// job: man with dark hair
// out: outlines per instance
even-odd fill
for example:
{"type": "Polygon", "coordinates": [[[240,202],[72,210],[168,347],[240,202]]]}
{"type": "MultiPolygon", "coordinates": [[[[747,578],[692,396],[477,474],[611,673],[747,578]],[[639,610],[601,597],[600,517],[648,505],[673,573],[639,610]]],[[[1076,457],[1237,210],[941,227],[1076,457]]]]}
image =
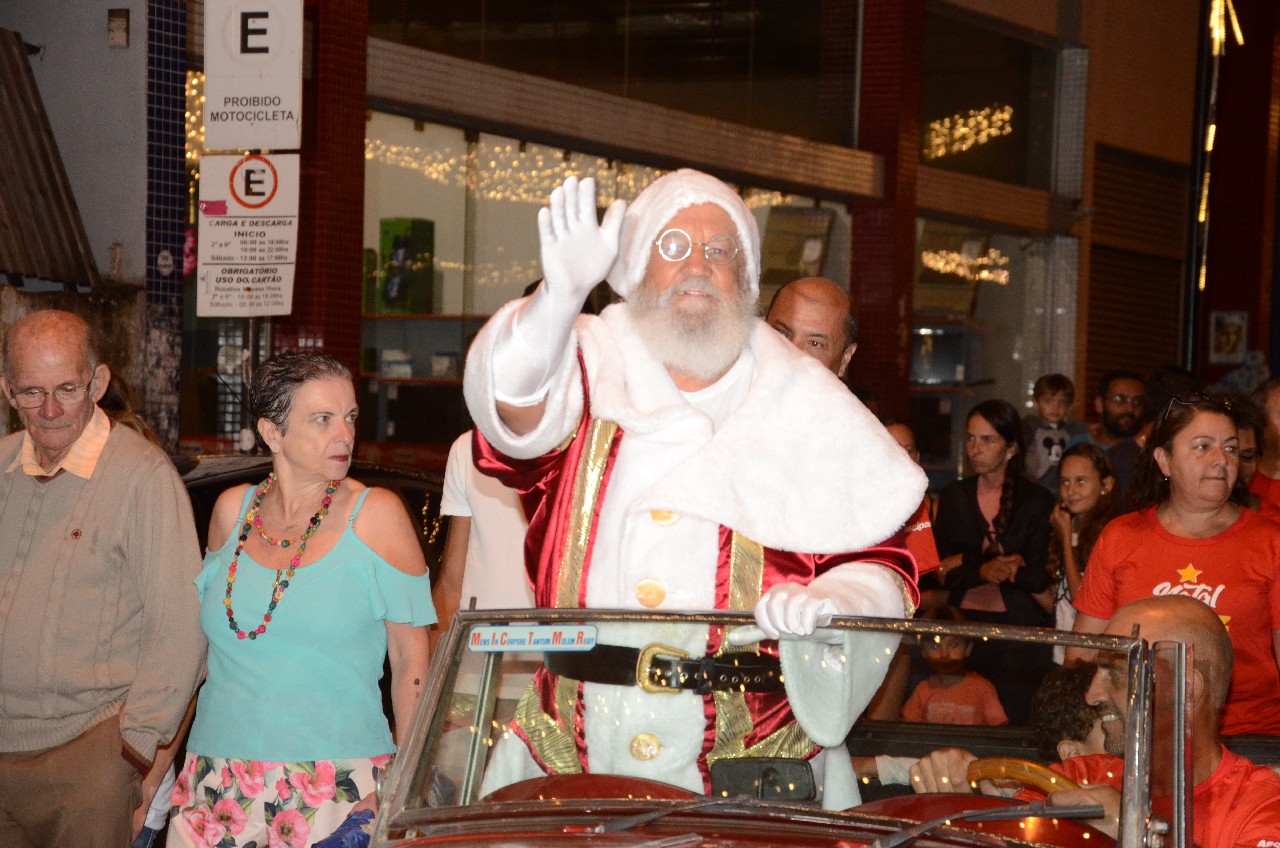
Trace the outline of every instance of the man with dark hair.
{"type": "Polygon", "coordinates": [[[1143,448],[1136,438],[1141,428],[1144,405],[1144,385],[1142,376],[1130,370],[1119,369],[1105,373],[1100,381],[1099,393],[1095,398],[1095,409],[1100,416],[1100,422],[1092,428],[1091,435],[1094,442],[1106,449],[1115,474],[1117,502],[1123,505],[1137,459],[1143,448]]]}
{"type": "Polygon", "coordinates": [[[806,277],[789,282],[776,292],[765,315],[765,321],[798,349],[816,359],[842,379],[857,345],[857,326],[849,294],[834,282],[824,277],[806,277]]]}
{"type": "Polygon", "coordinates": [[[1131,370],[1118,369],[1107,372],[1100,380],[1099,391],[1095,399],[1095,410],[1100,416],[1099,425],[1093,429],[1092,436],[1094,442],[1105,448],[1110,449],[1135,436],[1140,428],[1144,406],[1144,382],[1142,376],[1131,370]]]}
{"type": "Polygon", "coordinates": [[[189,501],[174,467],[160,450],[131,428],[113,425],[98,404],[108,386],[111,371],[101,361],[89,325],[72,313],[48,310],[23,317],[5,333],[2,390],[26,427],[0,440],[0,673],[0,845],[27,848],[38,846],[120,846],[129,844],[134,808],[149,806],[175,751],[162,747],[173,738],[199,680],[205,652],[194,580],[200,569],[199,548],[189,501]]]}
{"type": "Polygon", "coordinates": [[[1081,662],[1073,665],[1059,667],[1047,674],[1032,699],[1030,721],[1039,754],[1046,761],[1063,761],[1072,757],[1104,752],[1104,745],[1099,710],[1085,700],[1097,667],[1093,662],[1081,662]]]}

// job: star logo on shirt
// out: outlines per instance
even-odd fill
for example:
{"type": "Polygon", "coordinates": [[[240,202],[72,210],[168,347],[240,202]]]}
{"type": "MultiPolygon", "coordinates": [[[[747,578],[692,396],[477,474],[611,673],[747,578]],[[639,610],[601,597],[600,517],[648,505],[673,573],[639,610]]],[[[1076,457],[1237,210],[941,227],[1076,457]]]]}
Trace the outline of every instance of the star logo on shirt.
{"type": "Polygon", "coordinates": [[[1195,568],[1193,564],[1189,563],[1185,568],[1177,570],[1177,572],[1184,583],[1195,583],[1202,571],[1195,568]]]}

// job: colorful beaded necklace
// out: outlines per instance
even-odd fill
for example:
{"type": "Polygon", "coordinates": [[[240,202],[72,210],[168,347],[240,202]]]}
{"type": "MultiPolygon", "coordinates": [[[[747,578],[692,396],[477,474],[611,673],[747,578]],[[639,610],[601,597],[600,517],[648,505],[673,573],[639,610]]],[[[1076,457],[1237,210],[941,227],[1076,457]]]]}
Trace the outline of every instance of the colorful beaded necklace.
{"type": "Polygon", "coordinates": [[[261,529],[260,506],[265,496],[277,479],[273,471],[259,487],[246,514],[237,545],[229,567],[224,600],[229,626],[240,641],[246,638],[253,640],[265,633],[273,613],[295,573],[305,549],[308,540],[328,513],[335,492],[340,484],[339,480],[331,481],[326,488],[324,498],[318,511],[310,520],[302,536],[295,540],[283,539],[278,542],[270,537],[261,529]],[[286,572],[278,569],[272,587],[271,601],[260,625],[248,632],[239,629],[234,616],[231,598],[238,565],[238,558],[244,548],[248,536],[254,526],[258,528],[260,534],[270,545],[283,547],[298,546],[286,572]]]}

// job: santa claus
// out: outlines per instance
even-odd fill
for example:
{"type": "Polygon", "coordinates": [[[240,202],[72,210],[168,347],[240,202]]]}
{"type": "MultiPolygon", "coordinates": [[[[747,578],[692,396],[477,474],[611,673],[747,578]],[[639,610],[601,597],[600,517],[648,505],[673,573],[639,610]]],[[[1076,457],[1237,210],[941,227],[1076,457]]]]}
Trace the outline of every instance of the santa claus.
{"type": "Polygon", "coordinates": [[[545,773],[602,772],[652,778],[706,793],[752,763],[787,759],[811,769],[826,808],[841,808],[857,801],[857,787],[842,741],[884,675],[893,637],[814,634],[833,614],[909,617],[917,599],[911,555],[883,544],[911,515],[925,491],[925,475],[836,377],[756,318],[761,244],[755,217],[734,190],[707,174],[681,169],[653,181],[629,207],[617,200],[598,223],[594,181],[568,178],[538,215],[544,280],[533,294],[499,309],[476,340],[466,369],[465,392],[476,427],[476,465],[520,492],[530,521],[526,547],[528,573],[540,606],[677,610],[752,610],[766,642],[741,645],[718,628],[692,625],[602,627],[597,648],[588,654],[552,654],[518,708],[512,734],[498,745],[486,775],[485,789],[545,773]],[[594,317],[578,315],[588,292],[604,277],[625,300],[594,317]]]}

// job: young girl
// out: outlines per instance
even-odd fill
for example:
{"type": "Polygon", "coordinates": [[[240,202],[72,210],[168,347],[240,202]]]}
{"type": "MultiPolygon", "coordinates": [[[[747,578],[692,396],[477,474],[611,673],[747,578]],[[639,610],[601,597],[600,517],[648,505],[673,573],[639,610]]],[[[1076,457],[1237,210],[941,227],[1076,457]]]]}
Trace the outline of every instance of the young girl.
{"type": "MultiPolygon", "coordinates": [[[[1050,546],[1049,569],[1055,579],[1053,584],[1037,597],[1046,610],[1054,612],[1056,629],[1070,631],[1076,617],[1072,603],[1081,581],[1089,555],[1102,529],[1116,514],[1114,474],[1106,453],[1102,448],[1090,443],[1080,443],[1071,447],[1063,454],[1059,467],[1059,500],[1050,516],[1053,539],[1050,546]]],[[[1062,663],[1062,649],[1055,649],[1055,661],[1062,663]]]]}

